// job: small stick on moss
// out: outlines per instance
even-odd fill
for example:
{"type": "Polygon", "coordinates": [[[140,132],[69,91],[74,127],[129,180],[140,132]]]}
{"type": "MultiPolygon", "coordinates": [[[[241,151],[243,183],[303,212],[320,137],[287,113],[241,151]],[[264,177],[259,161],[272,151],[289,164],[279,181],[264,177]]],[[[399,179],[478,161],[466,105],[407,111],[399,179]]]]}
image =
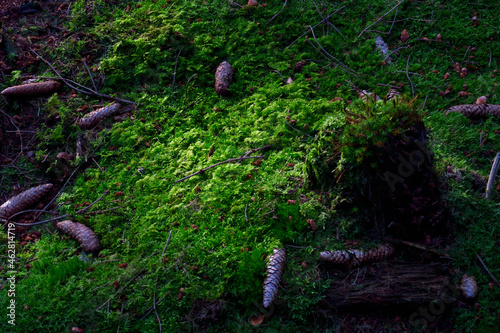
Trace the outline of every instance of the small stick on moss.
{"type": "Polygon", "coordinates": [[[406,71],[406,75],[408,79],[410,82],[412,90],[412,96],[414,96],[414,88],[413,83],[410,78],[408,73],[409,63],[410,57],[408,57],[407,60],[406,71]]]}
{"type": "Polygon", "coordinates": [[[386,34],[390,35],[391,32],[393,27],[398,14],[398,12],[399,6],[398,8],[397,6],[396,11],[394,18],[392,22],[391,27],[388,33],[386,34]]]}
{"type": "Polygon", "coordinates": [[[247,213],[248,204],[245,205],[245,209],[244,213],[246,222],[247,223],[249,222],[248,218],[247,213]]]}
{"type": "Polygon", "coordinates": [[[176,77],[178,61],[180,55],[182,50],[183,50],[184,47],[182,47],[179,51],[177,55],[175,64],[174,69],[173,79],[172,86],[172,92],[174,89],[175,81],[176,77]]]}
{"type": "Polygon", "coordinates": [[[281,13],[286,5],[288,0],[285,0],[285,1],[280,11],[276,14],[268,21],[265,23],[268,24],[270,22],[277,16],[281,13]]]}
{"type": "Polygon", "coordinates": [[[90,88],[84,87],[89,91],[85,91],[77,88],[71,84],[70,84],[68,80],[63,77],[62,76],[53,66],[53,65],[42,57],[35,51],[30,47],[30,50],[45,63],[51,68],[54,72],[66,85],[75,90],[81,93],[85,94],[114,100],[118,102],[122,102],[128,104],[136,104],[140,105],[142,104],[138,103],[112,96],[104,94],[101,94],[96,91],[95,91],[90,88]]]}
{"type": "Polygon", "coordinates": [[[3,115],[7,117],[12,124],[17,130],[19,133],[20,140],[21,150],[20,154],[10,163],[13,164],[14,164],[18,157],[22,154],[24,150],[23,141],[20,129],[19,128],[15,123],[13,119],[6,113],[2,110],[0,110],[0,111],[3,115]]]}
{"type": "Polygon", "coordinates": [[[362,31],[358,36],[359,37],[367,30],[372,26],[376,24],[384,18],[395,9],[399,7],[400,4],[404,2],[404,0],[401,0],[391,9],[386,13],[383,15],[373,23],[371,24],[362,31]]]}
{"type": "MultiPolygon", "coordinates": [[[[153,306],[152,306],[147,309],[145,314],[144,315],[141,319],[142,320],[147,317],[148,314],[153,310],[153,306]]],[[[166,294],[160,299],[154,304],[157,305],[168,295],[168,294],[168,293],[166,294]]]]}
{"type": "Polygon", "coordinates": [[[153,297],[153,309],[154,309],[158,324],[159,324],[159,332],[162,333],[162,329],[161,320],[158,314],[156,307],[156,292],[158,280],[158,276],[157,275],[153,297]]]}
{"type": "Polygon", "coordinates": [[[174,184],[182,181],[192,177],[199,174],[203,173],[208,170],[217,166],[228,163],[233,162],[238,162],[242,160],[248,159],[252,159],[256,158],[257,159],[266,157],[263,155],[259,155],[261,156],[244,156],[242,157],[229,159],[210,166],[200,170],[194,173],[182,178],[175,181],[174,184]]]}
{"type": "Polygon", "coordinates": [[[342,63],[342,62],[332,55],[325,50],[321,45],[317,39],[314,32],[313,27],[309,26],[314,39],[322,51],[338,63],[337,66],[346,73],[355,76],[360,74],[351,69],[346,65],[342,63]]]}
{"type": "Polygon", "coordinates": [[[173,229],[172,231],[171,229],[167,240],[162,253],[161,256],[162,259],[164,255],[167,247],[169,243],[172,233],[173,229]]]}
{"type": "MultiPolygon", "coordinates": [[[[69,217],[72,217],[72,214],[66,214],[61,216],[47,220],[42,221],[34,223],[27,223],[29,224],[22,223],[12,222],[13,224],[23,226],[33,226],[55,221],[69,217]]],[[[103,199],[103,197],[109,194],[109,190],[106,190],[101,196],[92,203],[86,207],[77,211],[74,215],[80,215],[84,213],[97,203],[103,199]]]]}
{"type": "Polygon", "coordinates": [[[118,294],[126,288],[133,281],[140,275],[144,272],[144,269],[141,269],[138,273],[127,282],[121,289],[117,291],[105,302],[97,308],[94,310],[97,311],[110,302],[113,297],[113,296],[118,294]]]}
{"type": "Polygon", "coordinates": [[[488,273],[495,283],[500,286],[500,284],[498,280],[496,279],[492,273],[485,264],[481,257],[480,257],[479,254],[476,255],[479,260],[484,268],[488,273]]]}
{"type": "Polygon", "coordinates": [[[496,155],[494,160],[492,164],[492,166],[489,177],[486,189],[486,198],[489,199],[492,193],[496,177],[500,164],[500,150],[496,155]]]}
{"type": "Polygon", "coordinates": [[[83,62],[86,68],[88,73],[93,85],[94,89],[94,91],[97,91],[97,89],[92,75],[87,65],[85,60],[83,60],[83,62]]]}
{"type": "Polygon", "coordinates": [[[305,35],[312,29],[323,23],[324,21],[328,19],[339,11],[343,9],[346,6],[344,5],[332,13],[327,16],[322,20],[311,28],[311,26],[309,26],[310,29],[305,32],[300,36],[293,42],[289,45],[286,47],[288,48],[292,46],[294,44],[302,37],[305,35]]]}

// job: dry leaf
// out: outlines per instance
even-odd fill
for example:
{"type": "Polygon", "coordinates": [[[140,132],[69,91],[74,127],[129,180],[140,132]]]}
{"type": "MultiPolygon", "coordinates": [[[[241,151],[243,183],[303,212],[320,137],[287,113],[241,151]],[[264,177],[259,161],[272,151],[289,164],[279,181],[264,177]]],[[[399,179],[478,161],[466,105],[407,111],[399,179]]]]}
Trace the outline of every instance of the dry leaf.
{"type": "Polygon", "coordinates": [[[314,231],[318,228],[317,227],[313,219],[308,219],[307,222],[313,231],[314,231]]]}
{"type": "Polygon", "coordinates": [[[470,95],[472,93],[469,93],[465,91],[460,91],[458,94],[459,97],[466,97],[470,95]]]}
{"type": "Polygon", "coordinates": [[[409,38],[409,34],[407,30],[405,29],[404,29],[401,34],[401,41],[404,42],[408,40],[409,38]]]}
{"type": "Polygon", "coordinates": [[[264,319],[265,319],[265,315],[260,315],[262,316],[258,316],[251,319],[251,323],[253,326],[257,326],[263,323],[264,319]]]}
{"type": "Polygon", "coordinates": [[[119,281],[117,280],[116,279],[113,283],[114,289],[117,290],[119,289],[120,285],[119,281]]]}
{"type": "Polygon", "coordinates": [[[444,76],[444,80],[447,80],[449,78],[450,74],[448,73],[447,72],[444,76]]]}
{"type": "Polygon", "coordinates": [[[247,4],[249,6],[258,6],[258,2],[255,0],[249,0],[247,4]]]}
{"type": "Polygon", "coordinates": [[[129,265],[126,263],[120,263],[122,264],[118,264],[118,268],[125,268],[129,265]]]}

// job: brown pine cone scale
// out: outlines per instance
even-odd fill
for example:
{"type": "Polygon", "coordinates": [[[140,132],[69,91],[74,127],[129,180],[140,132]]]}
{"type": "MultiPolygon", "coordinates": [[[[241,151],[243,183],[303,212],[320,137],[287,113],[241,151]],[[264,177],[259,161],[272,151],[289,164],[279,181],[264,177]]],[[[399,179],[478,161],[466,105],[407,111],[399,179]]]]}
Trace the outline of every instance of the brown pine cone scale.
{"type": "Polygon", "coordinates": [[[286,254],[284,248],[274,249],[273,254],[269,257],[268,262],[267,271],[267,275],[263,285],[263,304],[264,308],[268,308],[270,306],[277,296],[286,258],[286,254]]]}
{"type": "Polygon", "coordinates": [[[366,250],[359,250],[355,249],[349,250],[325,251],[320,253],[320,259],[339,265],[350,266],[348,265],[357,266],[372,262],[377,262],[382,261],[391,256],[394,251],[393,247],[388,244],[384,244],[379,247],[366,250]]]}
{"type": "Polygon", "coordinates": [[[22,85],[14,86],[7,88],[1,92],[2,95],[10,97],[36,97],[42,95],[50,94],[56,92],[60,89],[61,85],[59,82],[55,81],[46,81],[48,82],[32,83],[22,85]]]}
{"type": "Polygon", "coordinates": [[[229,87],[232,82],[234,71],[233,67],[228,63],[224,60],[218,67],[215,74],[215,89],[218,94],[223,95],[227,95],[229,87]]]}
{"type": "Polygon", "coordinates": [[[97,237],[95,233],[88,227],[80,223],[67,220],[57,223],[57,228],[63,233],[68,235],[79,242],[83,251],[90,253],[99,251],[99,242],[97,237]]]}
{"type": "Polygon", "coordinates": [[[448,112],[458,112],[464,114],[466,117],[471,118],[483,117],[488,114],[498,117],[500,117],[500,105],[486,104],[466,104],[464,105],[459,105],[453,106],[448,109],[448,112]]]}
{"type": "Polygon", "coordinates": [[[53,186],[52,184],[45,184],[30,189],[25,191],[14,197],[10,199],[1,206],[0,207],[0,218],[6,219],[15,214],[22,211],[39,202],[44,196],[48,194],[50,190],[53,186]]]}
{"type": "Polygon", "coordinates": [[[115,103],[88,113],[77,122],[77,125],[83,128],[89,128],[94,126],[101,121],[115,113],[119,109],[121,105],[118,103],[115,103]]]}

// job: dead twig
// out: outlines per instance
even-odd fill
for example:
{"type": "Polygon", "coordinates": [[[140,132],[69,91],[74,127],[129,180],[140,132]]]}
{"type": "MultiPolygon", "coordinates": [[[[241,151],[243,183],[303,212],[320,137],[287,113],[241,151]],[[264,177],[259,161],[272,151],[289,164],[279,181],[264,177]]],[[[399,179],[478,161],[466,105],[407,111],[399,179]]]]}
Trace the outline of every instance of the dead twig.
{"type": "Polygon", "coordinates": [[[126,288],[133,281],[141,274],[143,273],[144,269],[141,269],[138,273],[127,282],[121,289],[117,291],[105,302],[97,308],[96,309],[95,311],[97,311],[104,306],[110,302],[113,297],[114,296],[118,294],[126,288]]]}
{"type": "Polygon", "coordinates": [[[237,158],[229,159],[210,166],[200,170],[194,173],[182,178],[175,181],[174,184],[182,181],[192,177],[199,174],[203,173],[208,170],[217,166],[228,163],[233,162],[238,162],[247,159],[262,158],[266,157],[263,155],[259,155],[261,156],[245,156],[237,158]]]}
{"type": "MultiPolygon", "coordinates": [[[[34,223],[30,223],[26,224],[24,223],[10,222],[15,225],[24,226],[33,226],[42,224],[58,220],[72,216],[72,214],[66,214],[61,216],[47,220],[42,221],[34,223]]],[[[101,196],[92,203],[86,207],[75,212],[75,215],[80,215],[84,213],[97,203],[103,199],[103,197],[109,194],[109,190],[106,190],[101,196]]],[[[9,221],[10,217],[6,220],[9,221]]]]}
{"type": "Polygon", "coordinates": [[[247,213],[248,204],[245,205],[245,209],[244,213],[246,222],[247,223],[249,222],[248,218],[247,213]]]}
{"type": "Polygon", "coordinates": [[[161,333],[162,331],[161,319],[160,318],[157,311],[156,306],[156,292],[158,279],[158,275],[157,277],[153,296],[153,308],[155,312],[156,317],[159,325],[159,332],[161,333]]]}
{"type": "Polygon", "coordinates": [[[486,189],[486,198],[489,199],[493,191],[493,189],[497,173],[500,166],[500,150],[496,155],[494,160],[493,161],[492,166],[489,177],[486,189]]]}
{"type": "Polygon", "coordinates": [[[174,68],[174,72],[172,86],[172,92],[174,89],[175,81],[176,77],[178,62],[179,57],[184,47],[182,47],[179,51],[177,55],[175,64],[174,68]]]}
{"type": "Polygon", "coordinates": [[[371,24],[362,31],[358,36],[359,37],[367,30],[372,26],[376,24],[384,18],[395,9],[399,7],[400,4],[404,2],[404,0],[401,0],[391,9],[386,13],[383,15],[373,23],[371,24]]]}
{"type": "MultiPolygon", "coordinates": [[[[322,20],[311,28],[314,28],[321,24],[326,20],[335,14],[339,11],[343,9],[346,6],[344,5],[332,13],[327,16],[322,20]]],[[[294,44],[301,38],[309,32],[309,30],[307,30],[307,31],[297,38],[296,40],[286,47],[286,48],[290,47],[294,44]]]]}
{"type": "Polygon", "coordinates": [[[161,256],[163,258],[165,252],[170,240],[172,233],[173,229],[172,231],[171,229],[167,240],[162,253],[161,256]]]}
{"type": "Polygon", "coordinates": [[[321,45],[317,39],[314,32],[313,27],[309,26],[314,39],[323,52],[333,59],[338,63],[337,66],[346,73],[355,76],[360,74],[351,69],[346,65],[342,63],[342,62],[332,55],[325,50],[321,45]]]}
{"type": "Polygon", "coordinates": [[[397,6],[396,11],[394,18],[392,22],[391,27],[388,33],[386,33],[390,35],[391,32],[393,27],[398,14],[398,12],[399,6],[398,8],[397,6]]]}
{"type": "Polygon", "coordinates": [[[84,87],[89,91],[85,91],[75,87],[73,84],[70,84],[70,81],[62,76],[54,67],[53,65],[42,57],[35,51],[30,47],[30,50],[45,63],[51,68],[54,72],[66,85],[75,90],[81,93],[85,94],[99,97],[113,100],[115,101],[124,103],[129,104],[136,104],[140,105],[142,104],[138,103],[112,96],[104,94],[99,93],[95,91],[90,88],[84,87]]]}
{"type": "Polygon", "coordinates": [[[414,96],[414,88],[413,83],[410,78],[408,73],[408,69],[410,57],[408,57],[407,60],[406,71],[406,75],[409,81],[410,81],[412,92],[412,96],[414,96]]]}
{"type": "MultiPolygon", "coordinates": [[[[145,315],[140,319],[142,320],[147,317],[148,314],[153,310],[153,306],[152,306],[147,309],[145,315]]],[[[166,294],[160,299],[155,303],[155,306],[159,304],[168,294],[168,293],[166,294]]]]}
{"type": "Polygon", "coordinates": [[[285,1],[280,11],[276,14],[268,21],[265,23],[268,24],[270,22],[281,13],[286,5],[288,0],[285,0],[285,1]]]}
{"type": "Polygon", "coordinates": [[[87,65],[85,60],[83,60],[83,62],[86,68],[88,73],[93,85],[94,89],[94,91],[95,91],[99,90],[97,89],[92,75],[87,65]]]}
{"type": "Polygon", "coordinates": [[[20,129],[19,128],[15,123],[13,119],[6,113],[2,110],[0,110],[0,111],[3,115],[7,117],[12,124],[17,130],[17,132],[19,132],[20,141],[21,147],[21,151],[19,155],[10,163],[13,164],[14,164],[17,159],[18,159],[20,155],[22,155],[24,150],[23,141],[20,129]]]}
{"type": "Polygon", "coordinates": [[[479,260],[484,268],[488,273],[495,283],[500,286],[500,284],[498,280],[496,279],[492,273],[488,268],[482,259],[479,255],[478,253],[477,255],[476,255],[479,260]]]}

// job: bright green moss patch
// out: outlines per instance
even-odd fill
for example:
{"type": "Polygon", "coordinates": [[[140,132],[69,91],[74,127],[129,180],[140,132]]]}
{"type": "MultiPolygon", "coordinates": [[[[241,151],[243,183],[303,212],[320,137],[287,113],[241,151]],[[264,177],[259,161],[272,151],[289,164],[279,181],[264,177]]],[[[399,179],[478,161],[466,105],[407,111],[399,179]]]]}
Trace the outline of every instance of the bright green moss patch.
{"type": "MultiPolygon", "coordinates": [[[[283,2],[274,0],[256,8],[232,6],[226,1],[154,1],[133,2],[75,1],[67,28],[88,34],[81,40],[56,47],[46,57],[63,62],[60,69],[63,75],[75,74],[81,84],[92,85],[85,68],[69,60],[91,55],[93,75],[106,74],[101,93],[114,94],[142,105],[122,119],[104,121],[108,130],[84,132],[73,124],[83,105],[104,104],[83,94],[71,99],[50,98],[43,112],[57,119],[39,135],[42,155],[62,147],[73,153],[77,137],[83,137],[88,152],[97,149],[94,158],[57,200],[60,213],[72,213],[110,191],[92,210],[103,211],[75,216],[75,220],[91,227],[99,237],[102,249],[99,256],[86,263],[78,259],[78,243],[57,234],[43,233],[43,238],[19,255],[22,262],[37,257],[30,268],[19,264],[18,301],[30,307],[28,312],[19,307],[18,327],[57,333],[75,326],[96,332],[153,332],[159,329],[154,311],[147,314],[154,300],[164,299],[156,306],[165,331],[254,331],[249,318],[269,313],[261,332],[342,330],[345,318],[336,316],[334,322],[318,310],[331,277],[320,276],[318,251],[341,249],[361,239],[360,247],[382,242],[377,218],[381,216],[377,195],[389,192],[382,175],[398,167],[388,158],[393,142],[411,143],[419,120],[426,125],[435,170],[441,182],[438,187],[453,222],[454,242],[430,245],[452,254],[457,284],[463,272],[475,276],[480,288],[478,311],[473,305],[453,306],[451,323],[468,331],[498,328],[499,287],[489,288],[490,278],[476,259],[478,253],[498,278],[499,201],[498,191],[489,202],[472,172],[487,178],[493,157],[500,148],[498,118],[489,117],[472,122],[460,114],[443,114],[450,105],[473,103],[480,95],[488,95],[488,103],[497,104],[495,70],[498,66],[498,7],[474,6],[481,24],[473,25],[470,5],[455,1],[433,3],[411,2],[401,4],[394,26],[391,14],[372,28],[392,33],[382,37],[390,46],[394,62],[388,66],[375,46],[376,31],[360,32],[395,5],[380,1],[333,2],[321,4],[323,16],[346,6],[329,20],[334,25],[320,25],[306,38],[295,39],[322,19],[311,1],[290,2],[277,17],[283,2]],[[279,297],[270,313],[261,306],[266,257],[277,247],[285,247],[288,258],[279,297]],[[218,96],[214,89],[214,73],[221,61],[229,61],[236,71],[227,97],[218,96]],[[362,102],[351,88],[352,84],[384,97],[390,85],[401,85],[402,98],[394,101],[362,102]],[[223,304],[213,319],[206,320],[193,312],[193,304],[201,300],[223,304]],[[182,181],[176,181],[219,162],[244,156],[247,151],[267,146],[249,155],[257,157],[219,165],[182,181]],[[469,70],[463,78],[451,68],[456,61],[469,70]],[[409,30],[410,40],[404,44],[398,39],[403,28],[409,30]],[[434,39],[439,32],[445,43],[423,41],[423,37],[434,39]],[[470,96],[457,98],[465,83],[470,96]],[[302,70],[294,68],[299,60],[306,60],[302,70]],[[455,174],[445,173],[449,165],[455,174]],[[292,84],[283,83],[292,76],[292,84]]],[[[58,178],[84,161],[84,157],[67,165],[51,157],[49,171],[58,178]]],[[[9,170],[0,172],[1,177],[15,177],[9,170]]]]}

